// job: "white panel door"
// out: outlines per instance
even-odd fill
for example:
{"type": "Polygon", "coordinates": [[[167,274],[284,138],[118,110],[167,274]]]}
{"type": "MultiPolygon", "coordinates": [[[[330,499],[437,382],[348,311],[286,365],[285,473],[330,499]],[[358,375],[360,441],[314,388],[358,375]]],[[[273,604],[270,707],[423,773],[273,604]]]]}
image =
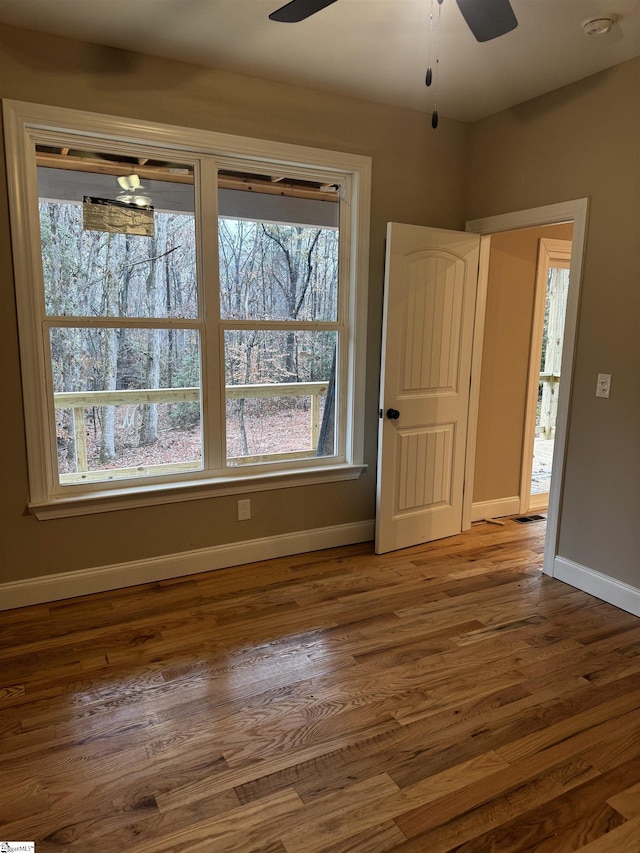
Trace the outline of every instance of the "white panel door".
{"type": "Polygon", "coordinates": [[[480,237],[466,233],[392,223],[388,224],[384,303],[376,519],[376,553],[382,553],[461,532],[469,390],[480,237]]]}

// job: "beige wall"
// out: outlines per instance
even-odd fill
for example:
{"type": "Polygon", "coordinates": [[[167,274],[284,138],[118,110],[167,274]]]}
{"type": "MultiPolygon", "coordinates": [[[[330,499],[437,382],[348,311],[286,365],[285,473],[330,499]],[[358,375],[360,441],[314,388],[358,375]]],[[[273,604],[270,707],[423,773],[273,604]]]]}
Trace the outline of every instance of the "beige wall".
{"type": "Polygon", "coordinates": [[[639,353],[640,327],[640,57],[550,94],[477,123],[472,129],[466,216],[471,219],[589,196],[590,206],[569,424],[565,487],[561,503],[559,554],[564,558],[640,588],[640,357],[639,353]],[[597,372],[613,374],[611,399],[595,398],[597,372]]]}
{"type": "Polygon", "coordinates": [[[370,469],[356,482],[252,494],[252,521],[237,523],[235,496],[40,522],[27,512],[28,490],[4,165],[4,157],[0,157],[0,340],[2,363],[3,412],[2,423],[3,474],[0,495],[0,583],[52,573],[123,562],[254,538],[371,519],[374,514],[379,358],[385,224],[389,220],[446,227],[462,226],[464,167],[469,129],[462,123],[443,121],[435,134],[428,115],[320,93],[5,27],[0,34],[0,97],[50,104],[363,154],[373,157],[372,211],[368,346],[366,460],[370,469]]]}
{"type": "Polygon", "coordinates": [[[487,293],[487,303],[483,347],[473,501],[478,502],[499,500],[520,495],[520,478],[522,465],[523,443],[539,238],[571,240],[574,225],[567,223],[561,225],[530,228],[496,234],[491,239],[487,293]]]}

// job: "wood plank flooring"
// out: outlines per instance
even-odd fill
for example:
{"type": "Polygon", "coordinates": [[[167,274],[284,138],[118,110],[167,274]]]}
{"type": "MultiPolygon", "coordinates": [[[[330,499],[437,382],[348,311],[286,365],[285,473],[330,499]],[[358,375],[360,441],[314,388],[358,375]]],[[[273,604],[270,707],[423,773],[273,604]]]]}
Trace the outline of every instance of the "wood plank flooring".
{"type": "Polygon", "coordinates": [[[640,851],[640,620],[540,573],[545,523],[521,525],[509,520],[502,526],[481,523],[463,535],[383,556],[374,555],[370,543],[301,555],[0,614],[0,839],[35,840],[37,853],[443,853],[525,853],[632,853],[640,851]]]}

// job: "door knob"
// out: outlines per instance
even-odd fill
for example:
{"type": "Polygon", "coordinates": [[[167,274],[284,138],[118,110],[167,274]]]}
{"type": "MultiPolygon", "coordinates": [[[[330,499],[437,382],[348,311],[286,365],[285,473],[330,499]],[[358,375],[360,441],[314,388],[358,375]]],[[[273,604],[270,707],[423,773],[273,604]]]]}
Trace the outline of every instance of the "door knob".
{"type": "Polygon", "coordinates": [[[386,413],[387,418],[393,420],[397,420],[400,416],[400,412],[397,410],[393,408],[389,408],[386,413]]]}

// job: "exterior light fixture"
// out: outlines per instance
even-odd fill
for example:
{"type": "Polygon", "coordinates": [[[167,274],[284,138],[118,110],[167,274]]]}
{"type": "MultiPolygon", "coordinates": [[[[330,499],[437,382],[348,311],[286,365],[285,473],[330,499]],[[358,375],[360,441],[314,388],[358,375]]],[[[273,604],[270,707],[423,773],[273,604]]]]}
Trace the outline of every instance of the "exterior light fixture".
{"type": "Polygon", "coordinates": [[[116,197],[117,201],[127,204],[132,204],[141,207],[149,207],[152,203],[151,197],[147,192],[145,188],[141,183],[138,175],[133,174],[118,177],[117,181],[123,192],[116,197]]]}

